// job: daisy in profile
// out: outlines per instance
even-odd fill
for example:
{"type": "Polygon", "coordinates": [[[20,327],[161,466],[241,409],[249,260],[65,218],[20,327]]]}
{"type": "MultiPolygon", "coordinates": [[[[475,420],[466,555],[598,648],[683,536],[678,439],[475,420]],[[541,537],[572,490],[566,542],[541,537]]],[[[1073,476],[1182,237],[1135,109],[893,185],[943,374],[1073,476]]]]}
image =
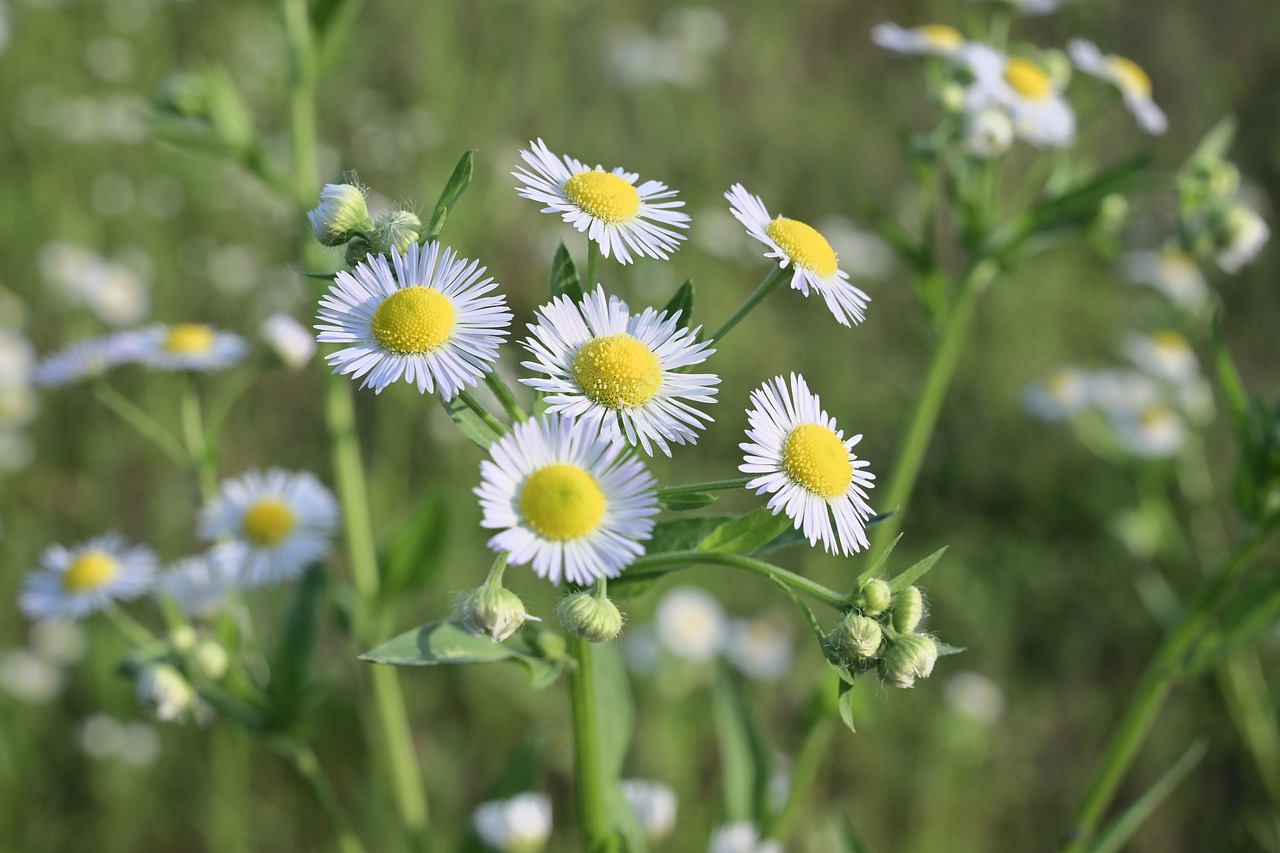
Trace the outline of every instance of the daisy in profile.
{"type": "Polygon", "coordinates": [[[130,360],[164,371],[189,371],[204,372],[220,370],[233,366],[244,358],[249,349],[247,342],[238,335],[218,330],[208,325],[199,323],[182,323],[170,325],[158,325],[137,331],[124,333],[119,346],[128,348],[130,360]]]}
{"type": "Polygon", "coordinates": [[[1074,113],[1049,73],[1037,63],[1022,57],[1010,57],[984,44],[968,43],[959,56],[975,77],[968,94],[968,110],[976,111],[995,105],[1008,110],[1017,136],[1036,146],[1065,147],[1074,143],[1076,125],[1074,113]]]}
{"type": "Polygon", "coordinates": [[[607,298],[599,285],[579,303],[564,295],[537,310],[538,323],[529,326],[533,336],[523,344],[536,360],[522,364],[542,376],[520,380],[548,396],[549,411],[568,415],[611,439],[619,437],[653,455],[653,444],[670,457],[669,443],[696,443],[697,433],[712,418],[691,404],[714,402],[719,378],[713,374],[682,373],[685,368],[701,363],[714,352],[710,341],[698,342],[698,329],[679,328],[679,311],[672,315],[650,308],[631,316],[627,304],[617,297],[607,298]]]}
{"type": "Polygon", "coordinates": [[[1180,307],[1193,311],[1203,308],[1209,300],[1210,292],[1203,273],[1192,255],[1175,246],[1166,246],[1159,250],[1135,250],[1122,255],[1119,262],[1121,274],[1131,282],[1147,285],[1162,293],[1180,307]]]}
{"type": "Polygon", "coordinates": [[[32,372],[32,380],[37,385],[50,388],[61,387],[86,379],[98,378],[111,368],[136,360],[137,346],[137,337],[129,333],[117,333],[105,337],[83,340],[41,359],[32,372]]]}
{"type": "Polygon", "coordinates": [[[106,607],[114,601],[135,599],[146,593],[153,584],[157,563],[151,551],[143,546],[129,546],[121,536],[111,533],[70,548],[56,545],[48,549],[41,558],[40,568],[28,575],[19,599],[20,609],[33,620],[78,619],[106,607]]]}
{"type": "Polygon", "coordinates": [[[861,322],[870,299],[868,295],[850,283],[848,274],[839,268],[838,256],[824,236],[806,223],[783,217],[771,217],[761,198],[751,194],[740,184],[734,184],[726,194],[732,213],[746,228],[750,235],[769,248],[764,257],[777,259],[782,270],[791,264],[793,271],[791,287],[808,297],[811,289],[821,295],[837,321],[846,326],[861,322]]]}
{"type": "Polygon", "coordinates": [[[826,552],[849,555],[869,546],[864,525],[873,514],[866,490],[873,487],[874,475],[864,470],[869,463],[858,459],[851,450],[862,438],[861,434],[846,440],[801,376],[792,373],[789,387],[784,377],[776,377],[751,393],[752,408],[748,412],[747,442],[740,445],[745,453],[742,473],[759,475],[745,486],[758,494],[771,493],[768,505],[775,514],[783,510],[814,546],[820,539],[826,552]]]}
{"type": "Polygon", "coordinates": [[[1133,60],[1117,55],[1104,55],[1095,44],[1085,39],[1077,38],[1068,42],[1068,52],[1075,66],[1085,73],[1111,83],[1120,91],[1127,107],[1144,130],[1152,135],[1161,135],[1167,130],[1167,117],[1152,99],[1152,83],[1147,73],[1133,60]]]}
{"type": "Polygon", "coordinates": [[[403,378],[425,394],[438,390],[445,401],[477,382],[491,369],[512,317],[501,294],[488,295],[498,286],[477,262],[455,257],[453,250],[434,242],[410,245],[405,255],[393,250],[390,264],[385,256],[372,257],[358,264],[351,272],[339,272],[327,295],[321,298],[317,327],[319,341],[349,345],[326,357],[335,372],[364,379],[361,387],[372,387],[376,393],[403,378]]]}
{"type": "Polygon", "coordinates": [[[1034,417],[1047,421],[1061,421],[1069,419],[1087,407],[1091,402],[1090,378],[1086,371],[1073,365],[1059,367],[1045,382],[1032,383],[1024,391],[1022,399],[1024,408],[1034,417]]]}
{"type": "Polygon", "coordinates": [[[651,180],[636,186],[638,175],[618,168],[610,172],[599,166],[592,168],[571,157],[554,155],[539,138],[520,154],[527,167],[518,167],[512,174],[524,184],[516,190],[519,196],[545,204],[543,212],[560,213],[564,221],[597,243],[604,258],[615,256],[619,263],[630,264],[633,254],[666,260],[686,236],[672,229],[688,227],[689,216],[677,210],[685,203],[675,199],[676,193],[661,182],[651,180]]]}
{"type": "Polygon", "coordinates": [[[1137,367],[1152,376],[1173,383],[1180,383],[1200,376],[1199,361],[1187,340],[1179,333],[1169,330],[1162,330],[1150,335],[1135,332],[1127,335],[1122,344],[1122,351],[1137,367]]]}
{"type": "Polygon", "coordinates": [[[242,548],[233,542],[225,542],[215,546],[206,553],[181,559],[160,576],[156,588],[157,595],[169,595],[188,616],[196,618],[208,617],[218,612],[229,594],[241,588],[239,567],[244,555],[242,548]]]}
{"type": "Polygon", "coordinates": [[[895,53],[912,55],[923,54],[950,58],[956,56],[966,42],[964,36],[957,30],[949,26],[936,24],[910,28],[905,28],[891,22],[886,22],[875,26],[872,30],[872,40],[878,45],[895,53]]]}
{"type": "Polygon", "coordinates": [[[1183,445],[1186,437],[1185,423],[1178,414],[1164,405],[1156,404],[1137,411],[1118,411],[1109,413],[1109,420],[1117,439],[1123,448],[1138,457],[1151,459],[1168,458],[1176,455],[1183,445]]]}
{"type": "Polygon", "coordinates": [[[233,555],[219,555],[234,562],[243,584],[254,586],[279,582],[298,576],[309,565],[326,556],[339,518],[338,506],[330,492],[311,474],[274,468],[265,472],[251,471],[236,479],[224,481],[216,498],[200,511],[199,534],[208,541],[229,538],[238,548],[233,555]]]}
{"type": "Polygon", "coordinates": [[[615,577],[644,551],[640,542],[650,537],[658,509],[654,480],[642,463],[629,455],[621,442],[611,441],[554,412],[540,419],[521,422],[490,448],[491,459],[481,463],[481,485],[475,489],[483,511],[482,527],[501,530],[487,543],[494,551],[510,551],[509,562],[517,565],[531,563],[535,573],[557,585],[563,580],[589,586],[599,577],[615,577]]]}

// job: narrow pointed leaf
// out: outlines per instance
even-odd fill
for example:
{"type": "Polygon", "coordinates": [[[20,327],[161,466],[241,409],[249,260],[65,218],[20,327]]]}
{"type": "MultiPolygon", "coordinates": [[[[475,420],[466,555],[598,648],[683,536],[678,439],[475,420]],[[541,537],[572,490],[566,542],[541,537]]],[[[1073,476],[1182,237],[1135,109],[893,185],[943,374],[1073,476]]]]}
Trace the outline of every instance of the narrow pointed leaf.
{"type": "Polygon", "coordinates": [[[903,534],[899,533],[889,545],[870,566],[859,575],[859,585],[877,575],[883,567],[894,550],[902,538],[903,534]]]}
{"type": "Polygon", "coordinates": [[[889,583],[890,588],[895,593],[913,584],[931,570],[948,548],[944,547],[921,560],[892,579],[889,583]]]}
{"type": "Polygon", "coordinates": [[[1202,759],[1207,751],[1205,741],[1196,741],[1174,765],[1112,823],[1089,848],[1089,853],[1114,853],[1123,849],[1126,843],[1159,806],[1188,775],[1202,759]]]}
{"type": "Polygon", "coordinates": [[[720,757],[725,803],[725,817],[728,822],[750,820],[758,824],[763,822],[762,808],[766,805],[768,783],[771,776],[771,748],[738,685],[726,675],[716,682],[712,695],[712,710],[720,757]]]}
{"type": "Polygon", "coordinates": [[[567,296],[575,302],[582,302],[583,294],[579,276],[571,256],[565,244],[561,242],[554,256],[550,278],[550,294],[552,299],[562,296],[567,296]]]}
{"type": "Polygon", "coordinates": [[[455,396],[448,401],[441,400],[441,404],[462,433],[475,444],[485,450],[500,437],[496,431],[462,401],[460,397],[455,396]]]}
{"type": "Polygon", "coordinates": [[[462,156],[456,165],[437,202],[423,237],[424,242],[437,239],[451,210],[468,187],[473,176],[474,166],[474,151],[468,150],[462,156]]]}
{"type": "Polygon", "coordinates": [[[663,310],[670,315],[679,312],[678,328],[688,328],[692,322],[694,299],[694,289],[693,282],[689,278],[676,291],[663,310]]]}

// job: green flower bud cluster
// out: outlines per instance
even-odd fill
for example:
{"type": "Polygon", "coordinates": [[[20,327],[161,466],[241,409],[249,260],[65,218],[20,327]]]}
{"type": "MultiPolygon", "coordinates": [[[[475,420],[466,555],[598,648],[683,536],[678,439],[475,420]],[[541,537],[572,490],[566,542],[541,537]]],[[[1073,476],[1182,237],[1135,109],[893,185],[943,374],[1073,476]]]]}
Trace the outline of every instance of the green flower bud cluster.
{"type": "Polygon", "coordinates": [[[1227,274],[1234,274],[1253,260],[1271,236],[1269,226],[1253,208],[1241,200],[1241,176],[1238,168],[1223,156],[1231,138],[1230,128],[1220,127],[1211,132],[1177,175],[1177,186],[1180,204],[1181,234],[1186,248],[1200,258],[1212,261],[1227,274]]]}
{"type": "Polygon", "coordinates": [[[875,668],[885,683],[898,687],[911,687],[917,678],[928,677],[938,656],[938,647],[933,639],[916,631],[926,611],[922,591],[914,585],[895,592],[882,579],[869,579],[854,598],[853,605],[842,617],[827,637],[830,649],[845,668],[855,675],[875,668]]]}
{"type": "Polygon", "coordinates": [[[218,682],[227,674],[231,664],[229,652],[219,641],[206,636],[190,625],[181,625],[170,631],[166,643],[137,651],[126,664],[126,670],[135,678],[135,687],[140,704],[161,722],[176,722],[205,718],[212,709],[198,697],[198,685],[218,682]]]}
{"type": "Polygon", "coordinates": [[[344,258],[349,265],[354,265],[371,255],[390,255],[393,250],[402,254],[422,238],[423,226],[419,217],[410,211],[399,209],[380,216],[375,222],[368,209],[366,190],[354,183],[328,184],[322,189],[318,206],[307,213],[314,237],[325,246],[345,247],[344,258]]]}

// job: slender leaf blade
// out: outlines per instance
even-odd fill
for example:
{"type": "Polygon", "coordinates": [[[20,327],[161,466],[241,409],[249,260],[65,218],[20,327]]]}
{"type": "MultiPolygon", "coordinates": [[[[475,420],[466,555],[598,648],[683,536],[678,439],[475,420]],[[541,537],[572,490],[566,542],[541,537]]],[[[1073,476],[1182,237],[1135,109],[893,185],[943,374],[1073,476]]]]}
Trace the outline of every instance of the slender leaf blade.
{"type": "Polygon", "coordinates": [[[948,548],[945,546],[926,557],[893,578],[889,583],[890,589],[896,593],[913,584],[931,570],[948,548]]]}
{"type": "Polygon", "coordinates": [[[678,328],[687,328],[691,326],[694,302],[694,288],[692,279],[687,279],[676,291],[663,310],[672,316],[679,312],[678,328]]]}
{"type": "Polygon", "coordinates": [[[561,242],[553,259],[550,277],[550,294],[552,299],[562,296],[568,296],[573,302],[581,302],[584,296],[579,275],[567,247],[561,242]]]}

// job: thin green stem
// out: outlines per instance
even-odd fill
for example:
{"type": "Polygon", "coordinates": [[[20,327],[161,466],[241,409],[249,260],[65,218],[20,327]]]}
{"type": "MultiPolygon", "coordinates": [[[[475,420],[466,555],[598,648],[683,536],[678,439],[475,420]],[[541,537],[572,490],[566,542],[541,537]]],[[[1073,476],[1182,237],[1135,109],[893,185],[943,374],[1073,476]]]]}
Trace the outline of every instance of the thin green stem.
{"type": "Polygon", "coordinates": [[[508,432],[508,427],[491,414],[486,408],[467,391],[459,391],[456,396],[471,410],[477,415],[499,436],[504,435],[508,432]]]}
{"type": "Polygon", "coordinates": [[[695,564],[716,565],[737,569],[768,578],[785,585],[794,591],[812,598],[837,609],[845,608],[845,596],[807,578],[767,562],[743,555],[712,551],[675,551],[643,556],[631,564],[623,576],[613,581],[614,586],[650,578],[659,577],[695,564]]]}
{"type": "Polygon", "coordinates": [[[317,130],[315,96],[317,64],[306,0],[284,0],[285,29],[291,53],[290,106],[295,201],[305,210],[310,206],[317,189],[316,185],[319,173],[317,149],[317,130]]]}
{"type": "Polygon", "coordinates": [[[111,604],[103,610],[108,618],[125,637],[136,646],[144,646],[156,642],[156,637],[144,626],[117,605],[111,604]]]}
{"type": "Polygon", "coordinates": [[[320,765],[318,760],[310,746],[292,742],[286,745],[278,745],[277,749],[288,760],[307,785],[328,821],[333,832],[339,850],[343,853],[365,853],[365,848],[356,835],[320,765]]]}
{"type": "Polygon", "coordinates": [[[515,422],[523,421],[528,417],[516,398],[511,388],[499,377],[495,371],[490,371],[485,376],[484,380],[486,384],[496,396],[508,416],[515,422]]]}
{"type": "Polygon", "coordinates": [[[782,808],[766,827],[766,837],[785,843],[794,826],[804,798],[794,794],[809,791],[815,781],[828,752],[829,745],[836,730],[836,720],[832,715],[826,714],[817,718],[807,732],[803,743],[792,769],[790,790],[782,808]]]}
{"type": "Polygon", "coordinates": [[[578,665],[571,671],[569,682],[574,739],[574,754],[578,817],[583,850],[592,853],[606,849],[609,843],[610,831],[605,800],[605,784],[599,724],[596,701],[595,675],[592,643],[570,636],[568,640],[570,650],[578,665]]]}
{"type": "Polygon", "coordinates": [[[588,239],[587,250],[586,273],[582,288],[584,292],[589,292],[595,289],[597,282],[597,272],[600,254],[599,247],[595,240],[588,239]]]}
{"type": "Polygon", "coordinates": [[[713,341],[719,341],[767,297],[791,274],[790,270],[775,266],[755,290],[733,314],[708,338],[713,341]]]}
{"type": "Polygon", "coordinates": [[[206,500],[211,499],[217,492],[217,471],[212,449],[208,444],[201,404],[194,377],[188,376],[185,380],[180,403],[180,409],[184,440],[190,464],[199,486],[202,497],[206,500]]]}
{"type": "Polygon", "coordinates": [[[701,482],[697,483],[660,487],[656,490],[659,500],[682,496],[710,492],[731,490],[744,487],[752,478],[748,477],[701,482]]]}
{"type": "Polygon", "coordinates": [[[149,441],[179,468],[185,468],[188,463],[187,455],[181,443],[169,433],[147,413],[112,387],[103,382],[95,386],[95,398],[109,409],[144,438],[149,441]]]}

